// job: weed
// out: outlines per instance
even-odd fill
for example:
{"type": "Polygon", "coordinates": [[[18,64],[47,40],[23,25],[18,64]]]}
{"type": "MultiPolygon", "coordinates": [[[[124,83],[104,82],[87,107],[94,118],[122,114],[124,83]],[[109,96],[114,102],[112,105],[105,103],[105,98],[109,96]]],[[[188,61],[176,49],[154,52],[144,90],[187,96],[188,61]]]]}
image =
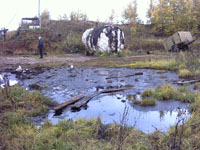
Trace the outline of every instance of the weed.
{"type": "Polygon", "coordinates": [[[177,121],[175,126],[174,135],[173,135],[171,148],[174,149],[180,150],[182,145],[182,141],[184,128],[184,125],[186,121],[186,111],[180,110],[179,111],[177,117],[177,121]],[[178,130],[178,126],[180,129],[181,130],[178,130]],[[179,138],[178,135],[178,131],[179,133],[179,138]]]}
{"type": "Polygon", "coordinates": [[[117,53],[119,54],[116,56],[120,57],[129,56],[133,55],[133,51],[131,51],[127,49],[123,50],[117,53]]]}
{"type": "MultiPolygon", "coordinates": [[[[179,100],[179,101],[192,103],[196,101],[199,97],[197,93],[195,92],[193,92],[186,88],[182,87],[175,88],[171,85],[167,83],[160,86],[159,86],[155,89],[147,89],[144,91],[143,91],[141,95],[143,99],[141,101],[137,100],[134,100],[134,104],[137,104],[143,106],[152,106],[156,104],[156,99],[159,100],[179,100]]],[[[196,103],[195,105],[193,104],[191,109],[194,110],[196,107],[196,103]]]]}
{"type": "Polygon", "coordinates": [[[155,99],[149,98],[145,98],[147,99],[142,99],[141,104],[143,106],[152,106],[156,105],[156,103],[155,99]]]}
{"type": "Polygon", "coordinates": [[[145,89],[147,90],[143,91],[141,95],[142,97],[143,98],[152,96],[154,91],[151,89],[145,89]]]}
{"type": "Polygon", "coordinates": [[[129,134],[128,132],[128,128],[126,124],[127,122],[127,118],[129,109],[127,105],[125,105],[124,111],[122,117],[120,121],[120,129],[118,139],[118,145],[117,150],[122,150],[122,147],[126,138],[127,138],[129,134]]]}
{"type": "Polygon", "coordinates": [[[156,104],[156,100],[152,98],[145,98],[141,100],[142,101],[136,100],[132,101],[134,102],[134,104],[144,106],[155,106],[156,104]]]}
{"type": "Polygon", "coordinates": [[[143,61],[138,61],[131,64],[121,65],[121,67],[139,68],[149,68],[161,70],[178,70],[180,67],[180,65],[177,65],[176,61],[174,59],[171,59],[167,60],[159,60],[143,61]]]}
{"type": "Polygon", "coordinates": [[[176,95],[174,87],[169,84],[164,84],[161,86],[156,88],[155,91],[155,97],[159,98],[161,100],[165,100],[174,99],[175,95],[176,95]]]}
{"type": "Polygon", "coordinates": [[[194,73],[193,73],[187,69],[180,69],[178,73],[178,76],[181,78],[189,78],[194,77],[194,73]]]}

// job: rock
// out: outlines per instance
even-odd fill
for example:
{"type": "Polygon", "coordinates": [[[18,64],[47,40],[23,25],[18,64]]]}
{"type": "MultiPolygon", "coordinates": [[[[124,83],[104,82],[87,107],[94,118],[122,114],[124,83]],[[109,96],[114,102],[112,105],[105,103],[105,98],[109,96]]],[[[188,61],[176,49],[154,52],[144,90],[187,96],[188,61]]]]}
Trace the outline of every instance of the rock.
{"type": "Polygon", "coordinates": [[[106,25],[106,26],[94,28],[89,29],[84,32],[82,37],[82,41],[84,45],[85,45],[87,49],[92,50],[98,52],[107,52],[109,53],[114,52],[118,52],[124,49],[125,40],[123,31],[119,28],[111,25],[106,25]]]}

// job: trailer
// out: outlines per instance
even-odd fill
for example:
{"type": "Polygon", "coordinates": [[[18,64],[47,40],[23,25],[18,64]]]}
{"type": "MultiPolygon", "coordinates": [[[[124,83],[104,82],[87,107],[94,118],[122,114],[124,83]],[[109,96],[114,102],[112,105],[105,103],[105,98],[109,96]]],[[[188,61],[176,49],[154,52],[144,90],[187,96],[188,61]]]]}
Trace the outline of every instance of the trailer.
{"type": "Polygon", "coordinates": [[[178,52],[182,50],[183,51],[188,51],[190,50],[189,45],[195,41],[195,39],[194,39],[189,31],[181,31],[174,33],[174,34],[163,41],[163,44],[166,51],[178,52]]]}

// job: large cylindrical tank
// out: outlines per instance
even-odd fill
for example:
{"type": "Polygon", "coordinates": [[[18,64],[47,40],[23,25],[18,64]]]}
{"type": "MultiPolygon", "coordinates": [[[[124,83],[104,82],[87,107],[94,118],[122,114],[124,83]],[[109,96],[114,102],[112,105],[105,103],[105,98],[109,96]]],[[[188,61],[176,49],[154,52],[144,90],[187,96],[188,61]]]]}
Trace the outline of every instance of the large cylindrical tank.
{"type": "Polygon", "coordinates": [[[118,52],[124,49],[125,40],[123,31],[119,28],[111,25],[106,25],[106,26],[94,28],[88,29],[83,33],[82,40],[83,44],[85,45],[87,49],[93,50],[97,52],[107,52],[109,53],[114,52],[118,52]]]}

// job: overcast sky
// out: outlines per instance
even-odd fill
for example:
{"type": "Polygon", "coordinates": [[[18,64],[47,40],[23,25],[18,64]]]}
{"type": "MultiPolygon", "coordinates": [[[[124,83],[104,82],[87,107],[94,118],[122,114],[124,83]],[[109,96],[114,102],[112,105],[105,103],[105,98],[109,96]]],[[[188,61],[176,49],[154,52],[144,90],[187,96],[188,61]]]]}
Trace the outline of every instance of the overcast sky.
{"type": "MultiPolygon", "coordinates": [[[[121,16],[123,11],[132,0],[40,0],[41,6],[41,12],[43,12],[46,8],[50,13],[51,19],[57,19],[65,14],[67,14],[68,17],[72,11],[76,11],[80,10],[82,13],[86,13],[90,21],[91,20],[96,21],[97,19],[100,21],[104,21],[108,20],[108,18],[111,14],[113,8],[114,12],[115,10],[116,20],[121,21],[121,16]]],[[[20,23],[21,19],[21,18],[28,17],[33,17],[38,15],[38,0],[3,0],[2,2],[1,0],[0,17],[1,19],[0,24],[0,28],[5,27],[9,29],[10,30],[17,29],[20,23]]],[[[144,21],[146,20],[146,13],[149,6],[149,0],[137,0],[138,2],[138,14],[140,19],[144,21]]]]}

